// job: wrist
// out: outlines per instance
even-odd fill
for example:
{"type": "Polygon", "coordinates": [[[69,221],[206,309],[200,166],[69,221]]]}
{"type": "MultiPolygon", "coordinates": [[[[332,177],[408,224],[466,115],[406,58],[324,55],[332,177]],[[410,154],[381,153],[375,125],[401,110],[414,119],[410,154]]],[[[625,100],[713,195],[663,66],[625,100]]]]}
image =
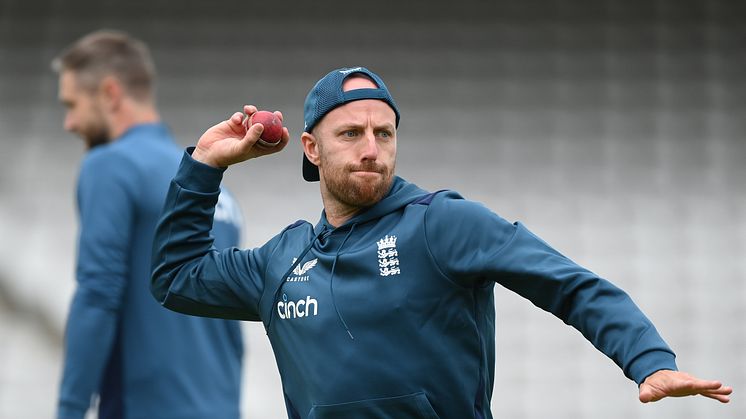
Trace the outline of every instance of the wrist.
{"type": "Polygon", "coordinates": [[[677,367],[675,361],[675,356],[672,352],[660,350],[655,350],[646,353],[635,359],[626,372],[627,376],[640,385],[650,376],[661,371],[677,371],[677,367]]]}
{"type": "Polygon", "coordinates": [[[199,147],[195,147],[190,156],[195,160],[206,165],[210,166],[214,168],[221,168],[221,166],[216,162],[209,158],[206,152],[202,151],[199,147]]]}

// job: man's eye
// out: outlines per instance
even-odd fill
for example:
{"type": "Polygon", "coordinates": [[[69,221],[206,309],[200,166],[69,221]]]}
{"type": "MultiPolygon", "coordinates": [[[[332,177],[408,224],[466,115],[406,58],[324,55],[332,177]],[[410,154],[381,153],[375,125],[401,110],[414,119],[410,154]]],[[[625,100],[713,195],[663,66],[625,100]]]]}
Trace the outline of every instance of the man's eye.
{"type": "Polygon", "coordinates": [[[348,130],[343,133],[343,134],[345,137],[352,138],[356,136],[357,135],[357,131],[353,130],[348,130]]]}

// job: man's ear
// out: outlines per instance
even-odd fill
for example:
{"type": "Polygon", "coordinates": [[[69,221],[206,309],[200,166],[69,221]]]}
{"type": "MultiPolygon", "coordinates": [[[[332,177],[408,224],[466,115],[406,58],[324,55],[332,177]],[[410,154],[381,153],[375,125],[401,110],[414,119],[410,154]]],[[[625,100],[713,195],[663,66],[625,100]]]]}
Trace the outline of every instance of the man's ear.
{"type": "Polygon", "coordinates": [[[124,93],[122,86],[118,79],[110,75],[106,75],[101,81],[99,85],[99,93],[104,105],[108,111],[116,111],[121,105],[124,93]]]}
{"type": "Polygon", "coordinates": [[[301,133],[301,141],[303,146],[304,152],[309,161],[314,164],[318,166],[320,162],[319,151],[319,146],[317,138],[312,134],[305,132],[301,133]]]}

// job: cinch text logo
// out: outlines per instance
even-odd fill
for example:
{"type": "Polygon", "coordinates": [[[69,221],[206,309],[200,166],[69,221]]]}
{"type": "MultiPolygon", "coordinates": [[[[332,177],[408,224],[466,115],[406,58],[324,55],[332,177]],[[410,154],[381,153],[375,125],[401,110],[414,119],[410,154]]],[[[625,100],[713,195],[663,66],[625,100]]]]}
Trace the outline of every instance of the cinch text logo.
{"type": "Polygon", "coordinates": [[[318,304],[316,299],[307,296],[305,300],[301,299],[297,301],[280,301],[277,305],[277,310],[281,319],[290,319],[314,316],[316,316],[318,311],[318,304]]]}

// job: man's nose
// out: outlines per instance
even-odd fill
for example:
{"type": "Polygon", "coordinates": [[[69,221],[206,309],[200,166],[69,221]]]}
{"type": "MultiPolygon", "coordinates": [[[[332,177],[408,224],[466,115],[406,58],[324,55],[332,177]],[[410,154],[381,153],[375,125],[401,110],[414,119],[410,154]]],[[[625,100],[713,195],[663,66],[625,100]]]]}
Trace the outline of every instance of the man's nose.
{"type": "Polygon", "coordinates": [[[65,130],[69,132],[74,132],[75,126],[74,118],[72,116],[69,112],[65,114],[65,116],[63,124],[65,130]]]}
{"type": "Polygon", "coordinates": [[[362,159],[365,160],[376,160],[379,152],[378,145],[375,135],[370,129],[370,131],[366,130],[363,140],[363,147],[364,147],[362,159]]]}

